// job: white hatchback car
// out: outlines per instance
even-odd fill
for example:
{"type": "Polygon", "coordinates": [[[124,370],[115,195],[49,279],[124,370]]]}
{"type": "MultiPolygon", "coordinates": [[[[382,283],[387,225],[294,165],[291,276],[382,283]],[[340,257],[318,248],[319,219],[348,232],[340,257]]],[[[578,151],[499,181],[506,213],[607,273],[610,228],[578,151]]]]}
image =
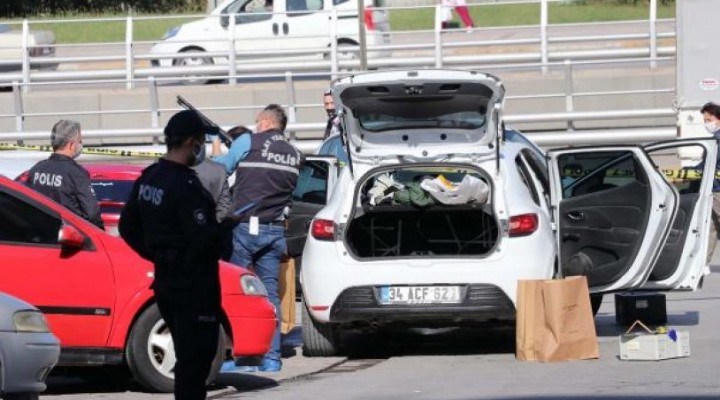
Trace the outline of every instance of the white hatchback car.
{"type": "Polygon", "coordinates": [[[557,149],[545,154],[519,133],[505,129],[502,117],[505,89],[495,76],[469,71],[421,70],[379,72],[346,77],[334,82],[335,103],[343,119],[350,162],[341,172],[328,203],[313,219],[302,257],[303,318],[304,352],[310,356],[325,356],[337,353],[341,330],[369,328],[388,324],[425,327],[461,326],[492,321],[514,321],[517,280],[586,275],[597,307],[603,293],[634,289],[696,289],[706,271],[707,235],[710,225],[711,190],[717,149],[714,139],[675,141],[643,146],[626,145],[557,149]],[[706,156],[703,178],[690,182],[669,182],[655,165],[681,147],[696,147],[706,156]]]}
{"type": "MultiPolygon", "coordinates": [[[[291,58],[303,59],[320,59],[328,56],[322,52],[330,46],[330,37],[336,37],[340,57],[347,59],[355,58],[355,52],[341,50],[343,46],[357,46],[359,42],[359,17],[357,1],[350,0],[225,0],[205,18],[170,29],[159,42],[152,47],[151,54],[156,57],[150,61],[154,67],[191,66],[218,64],[227,64],[229,47],[233,42],[238,53],[236,60],[239,64],[247,61],[284,62],[291,58]],[[336,11],[338,15],[336,31],[332,28],[331,11],[336,11]],[[178,52],[198,57],[177,57],[178,52]],[[231,25],[230,14],[234,14],[235,26],[231,25]],[[214,53],[216,56],[206,56],[205,53],[214,53]],[[302,49],[310,50],[301,54],[302,49]],[[264,5],[272,6],[271,10],[264,5]]],[[[386,11],[373,9],[372,2],[366,1],[365,22],[367,43],[371,46],[390,44],[389,20],[386,11]]],[[[368,53],[372,57],[388,57],[390,52],[383,50],[368,53]]]]}

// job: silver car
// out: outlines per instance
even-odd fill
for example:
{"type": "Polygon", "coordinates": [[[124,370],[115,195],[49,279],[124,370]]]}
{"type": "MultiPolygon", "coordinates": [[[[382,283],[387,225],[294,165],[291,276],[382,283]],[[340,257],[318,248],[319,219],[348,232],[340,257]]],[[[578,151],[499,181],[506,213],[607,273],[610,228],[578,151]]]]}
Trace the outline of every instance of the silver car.
{"type": "MultiPolygon", "coordinates": [[[[22,69],[23,47],[22,48],[23,36],[21,29],[14,28],[6,24],[0,24],[0,72],[7,72],[18,71],[22,69]]],[[[31,58],[30,67],[33,69],[49,69],[53,70],[57,68],[57,63],[53,62],[50,58],[55,56],[55,48],[56,40],[52,31],[44,30],[30,30],[28,37],[28,45],[27,50],[28,54],[31,58]]]]}
{"type": "Polygon", "coordinates": [[[44,315],[35,307],[21,300],[7,294],[0,292],[0,395],[4,400],[38,399],[38,394],[46,389],[45,379],[57,362],[60,352],[60,345],[58,339],[50,332],[44,315]]]}

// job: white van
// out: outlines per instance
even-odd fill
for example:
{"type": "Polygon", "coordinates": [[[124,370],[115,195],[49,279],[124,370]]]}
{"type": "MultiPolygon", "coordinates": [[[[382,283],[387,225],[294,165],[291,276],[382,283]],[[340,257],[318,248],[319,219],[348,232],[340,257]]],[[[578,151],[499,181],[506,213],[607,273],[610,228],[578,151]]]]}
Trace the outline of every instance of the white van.
{"type": "MultiPolygon", "coordinates": [[[[282,61],[291,57],[320,59],[329,55],[322,51],[330,47],[331,9],[337,9],[337,46],[356,46],[359,41],[359,14],[356,0],[225,0],[208,17],[170,29],[152,49],[150,54],[167,56],[151,60],[152,65],[158,67],[191,66],[227,63],[230,38],[230,15],[235,15],[234,37],[238,64],[250,59],[255,62],[262,61],[282,61]],[[173,58],[168,56],[190,52],[198,53],[198,57],[173,58]],[[313,54],[302,54],[292,53],[302,49],[323,49],[313,54]],[[201,53],[215,53],[206,57],[201,53]]],[[[365,20],[367,46],[390,44],[389,25],[386,12],[373,9],[371,1],[366,0],[365,20]]],[[[371,57],[388,56],[380,52],[372,52],[371,57]]],[[[345,57],[356,57],[356,53],[344,52],[345,57]]]]}

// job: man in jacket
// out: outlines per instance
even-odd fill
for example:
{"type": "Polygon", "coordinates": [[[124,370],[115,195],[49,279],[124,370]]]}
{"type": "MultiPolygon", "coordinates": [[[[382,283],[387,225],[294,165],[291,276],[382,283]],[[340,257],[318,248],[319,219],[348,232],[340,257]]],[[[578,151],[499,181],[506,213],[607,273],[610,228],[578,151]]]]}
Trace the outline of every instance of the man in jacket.
{"type": "MultiPolygon", "coordinates": [[[[278,286],[281,259],[286,250],[285,231],[284,221],[292,204],[292,193],[296,186],[300,168],[303,161],[302,153],[287,141],[283,133],[287,120],[284,110],[278,106],[268,106],[258,114],[256,122],[256,132],[247,137],[247,143],[240,142],[241,137],[233,143],[235,157],[225,161],[228,172],[230,167],[235,167],[236,179],[233,192],[233,210],[248,209],[233,232],[233,254],[230,261],[234,264],[250,268],[255,271],[267,289],[270,301],[276,306],[278,322],[270,350],[265,356],[258,370],[266,372],[275,372],[280,370],[282,366],[280,349],[281,335],[279,323],[281,307],[278,286]]],[[[224,366],[224,370],[229,372],[235,368],[224,366]]]]}
{"type": "Polygon", "coordinates": [[[175,399],[200,400],[206,397],[206,382],[216,350],[220,323],[221,298],[218,261],[223,247],[222,239],[234,226],[234,222],[227,219],[220,223],[216,220],[215,202],[191,167],[201,164],[205,157],[205,136],[203,123],[194,111],[181,111],[170,119],[164,131],[168,154],[156,163],[145,169],[134,185],[127,203],[122,213],[119,225],[120,235],[138,254],[154,263],[155,273],[152,286],[159,311],[169,328],[176,352],[175,379],[175,399]]]}
{"type": "Polygon", "coordinates": [[[48,159],[41,161],[32,167],[29,171],[26,185],[61,204],[77,214],[103,229],[104,225],[100,213],[100,209],[91,186],[91,181],[88,171],[74,160],[82,153],[82,144],[81,127],[78,122],[67,120],[61,120],[53,126],[51,134],[51,145],[53,149],[53,153],[48,159]]]}

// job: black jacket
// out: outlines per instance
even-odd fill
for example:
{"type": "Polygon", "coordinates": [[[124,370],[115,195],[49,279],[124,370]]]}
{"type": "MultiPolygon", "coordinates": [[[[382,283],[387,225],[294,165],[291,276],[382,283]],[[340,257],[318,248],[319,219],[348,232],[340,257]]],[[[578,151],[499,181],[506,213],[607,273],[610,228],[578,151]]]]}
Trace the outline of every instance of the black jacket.
{"type": "Polygon", "coordinates": [[[30,168],[26,185],[59,203],[84,218],[101,228],[105,228],[100,213],[100,209],[91,186],[91,181],[89,173],[73,159],[64,155],[54,153],[47,159],[39,162],[30,168]]]}
{"type": "Polygon", "coordinates": [[[120,219],[119,228],[120,235],[139,255],[155,264],[155,279],[152,286],[158,294],[179,292],[219,296],[218,263],[226,236],[231,233],[233,223],[218,223],[215,217],[215,204],[210,194],[203,188],[196,173],[190,167],[163,159],[146,168],[135,183],[120,219]]]}

